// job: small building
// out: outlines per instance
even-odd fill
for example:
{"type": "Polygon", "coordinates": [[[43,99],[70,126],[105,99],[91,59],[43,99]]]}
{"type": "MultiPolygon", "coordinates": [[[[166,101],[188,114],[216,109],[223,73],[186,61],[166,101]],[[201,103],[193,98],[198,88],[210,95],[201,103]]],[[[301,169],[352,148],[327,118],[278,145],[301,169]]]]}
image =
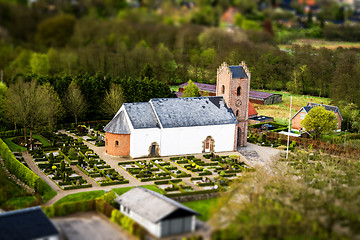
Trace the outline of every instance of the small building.
{"type": "Polygon", "coordinates": [[[252,103],[254,103],[262,105],[268,105],[277,103],[282,102],[282,96],[281,94],[267,93],[269,92],[252,91],[252,89],[249,93],[249,101],[252,103]]]}
{"type": "Polygon", "coordinates": [[[274,118],[273,117],[263,116],[255,116],[257,117],[249,118],[249,125],[257,124],[259,123],[274,122],[274,118]]]}
{"type": "Polygon", "coordinates": [[[0,239],[5,240],[34,240],[32,239],[41,240],[59,240],[59,232],[51,221],[44,213],[40,207],[33,207],[9,212],[0,213],[0,239]]]}
{"type": "MultiPolygon", "coordinates": [[[[216,96],[216,85],[211,84],[207,84],[203,83],[193,82],[198,88],[201,96],[216,96]]],[[[188,86],[188,82],[179,85],[179,91],[175,94],[179,97],[181,97],[182,93],[184,92],[185,88],[186,87],[188,86]]]]}
{"type": "Polygon", "coordinates": [[[303,130],[302,125],[301,127],[301,122],[312,108],[317,106],[321,106],[325,107],[326,110],[334,112],[336,116],[338,122],[337,131],[341,131],[341,123],[343,119],[343,118],[338,107],[334,106],[314,103],[308,103],[307,106],[302,107],[291,119],[291,129],[295,131],[298,131],[303,130]]]}
{"type": "Polygon", "coordinates": [[[157,237],[163,237],[172,235],[188,233],[194,231],[195,231],[195,216],[200,214],[192,210],[173,200],[153,191],[140,187],[136,187],[116,198],[115,200],[120,206],[119,208],[122,213],[134,220],[152,234],[157,237]]]}

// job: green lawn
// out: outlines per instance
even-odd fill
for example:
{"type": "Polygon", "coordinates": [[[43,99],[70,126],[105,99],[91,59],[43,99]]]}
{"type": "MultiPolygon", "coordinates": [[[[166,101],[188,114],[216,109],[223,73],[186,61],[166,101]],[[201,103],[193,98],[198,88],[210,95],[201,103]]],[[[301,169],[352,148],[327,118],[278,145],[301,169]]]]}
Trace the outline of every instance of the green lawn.
{"type": "Polygon", "coordinates": [[[43,188],[43,193],[42,198],[43,202],[47,202],[48,201],[57,195],[57,192],[50,187],[46,182],[42,180],[44,189],[43,188]]]}
{"type": "MultiPolygon", "coordinates": [[[[26,151],[28,150],[24,147],[18,145],[11,141],[17,137],[12,137],[10,138],[6,138],[2,140],[9,146],[10,150],[14,152],[22,151],[26,151]]],[[[33,135],[33,138],[38,139],[43,145],[44,146],[51,146],[51,143],[46,140],[45,138],[40,135],[33,135]]]]}
{"type": "Polygon", "coordinates": [[[64,197],[57,201],[54,205],[58,205],[63,203],[74,202],[84,200],[91,200],[100,197],[105,194],[105,191],[103,190],[99,190],[95,191],[92,191],[76,193],[68,195],[64,197]]]}
{"type": "Polygon", "coordinates": [[[16,209],[20,209],[36,205],[38,205],[37,202],[36,196],[22,196],[20,197],[12,198],[7,201],[3,204],[3,207],[7,209],[12,209],[12,210],[16,209]]]}
{"type": "Polygon", "coordinates": [[[13,139],[16,137],[12,137],[10,138],[4,138],[3,141],[7,144],[9,148],[12,152],[27,151],[27,149],[16,144],[12,142],[12,138],[13,139]]]}
{"type": "MultiPolygon", "coordinates": [[[[267,92],[282,94],[282,102],[270,105],[266,105],[252,104],[258,112],[259,117],[261,115],[270,116],[274,117],[275,121],[282,124],[288,124],[289,113],[291,96],[293,97],[292,102],[292,106],[291,117],[299,110],[309,102],[329,104],[331,100],[328,98],[319,97],[304,95],[297,95],[286,92],[269,90],[264,90],[267,92]]],[[[261,89],[256,91],[262,91],[261,89]]]]}
{"type": "MultiPolygon", "coordinates": [[[[130,190],[135,187],[124,187],[122,188],[118,188],[112,189],[116,194],[120,195],[130,190]]],[[[142,187],[162,194],[161,190],[155,186],[153,185],[143,185],[145,186],[140,186],[142,187]]]]}
{"type": "Polygon", "coordinates": [[[211,199],[203,200],[187,202],[186,202],[182,204],[196,211],[202,215],[197,217],[199,219],[203,221],[207,221],[210,218],[211,210],[215,206],[217,202],[217,198],[213,198],[211,199]]]}

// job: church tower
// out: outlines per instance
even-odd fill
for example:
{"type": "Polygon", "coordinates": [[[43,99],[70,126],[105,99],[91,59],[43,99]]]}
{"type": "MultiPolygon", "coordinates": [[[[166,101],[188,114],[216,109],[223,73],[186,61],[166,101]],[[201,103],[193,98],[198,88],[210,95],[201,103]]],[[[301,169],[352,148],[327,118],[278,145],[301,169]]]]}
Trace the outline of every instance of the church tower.
{"type": "Polygon", "coordinates": [[[236,137],[234,143],[234,150],[236,150],[238,146],[242,147],[247,145],[248,112],[248,108],[250,85],[250,77],[251,75],[244,61],[240,65],[228,66],[225,62],[217,69],[217,75],[216,96],[223,96],[227,106],[231,108],[237,118],[238,122],[236,130],[236,137]]]}

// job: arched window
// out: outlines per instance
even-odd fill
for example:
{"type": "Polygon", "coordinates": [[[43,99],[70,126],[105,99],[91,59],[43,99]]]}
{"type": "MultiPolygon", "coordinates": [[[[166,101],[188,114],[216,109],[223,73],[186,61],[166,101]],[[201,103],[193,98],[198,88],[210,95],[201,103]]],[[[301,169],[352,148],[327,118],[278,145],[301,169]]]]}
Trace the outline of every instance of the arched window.
{"type": "Polygon", "coordinates": [[[236,116],[240,115],[239,114],[239,110],[236,110],[236,116]]]}
{"type": "Polygon", "coordinates": [[[108,139],[106,137],[105,144],[108,145],[108,139]]]}
{"type": "Polygon", "coordinates": [[[117,141],[115,141],[115,147],[118,147],[119,146],[119,142],[117,141]]]}
{"type": "Polygon", "coordinates": [[[225,87],[226,86],[222,85],[222,94],[226,93],[225,92],[225,87]]]}
{"type": "Polygon", "coordinates": [[[240,96],[241,91],[241,87],[238,87],[237,90],[237,96],[240,96]]]}

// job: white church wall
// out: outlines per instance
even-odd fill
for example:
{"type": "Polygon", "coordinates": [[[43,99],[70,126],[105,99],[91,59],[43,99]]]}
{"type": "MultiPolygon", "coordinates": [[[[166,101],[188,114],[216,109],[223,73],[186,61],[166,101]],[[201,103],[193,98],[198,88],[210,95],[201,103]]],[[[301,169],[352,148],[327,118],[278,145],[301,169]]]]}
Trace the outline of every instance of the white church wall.
{"type": "Polygon", "coordinates": [[[143,157],[145,157],[149,155],[149,149],[152,143],[156,142],[159,146],[160,144],[160,140],[161,130],[158,128],[136,129],[131,128],[130,143],[130,156],[134,158],[143,157]]]}
{"type": "Polygon", "coordinates": [[[203,149],[203,142],[209,135],[215,140],[215,146],[214,151],[217,152],[229,151],[233,151],[234,146],[235,128],[235,124],[227,124],[225,125],[201,126],[194,127],[174,128],[166,128],[162,129],[161,143],[160,148],[160,155],[163,156],[190,154],[201,153],[203,149]]]}

